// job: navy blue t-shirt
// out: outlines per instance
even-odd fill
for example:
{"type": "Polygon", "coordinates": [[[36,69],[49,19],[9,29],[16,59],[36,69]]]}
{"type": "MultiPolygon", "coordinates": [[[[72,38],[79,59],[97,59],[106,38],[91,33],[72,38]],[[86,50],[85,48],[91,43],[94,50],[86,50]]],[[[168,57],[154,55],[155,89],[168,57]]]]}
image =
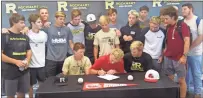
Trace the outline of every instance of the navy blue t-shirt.
{"type": "Polygon", "coordinates": [[[85,27],[84,33],[85,37],[86,54],[85,52],[85,54],[89,57],[94,57],[93,54],[93,47],[94,47],[93,43],[95,34],[100,30],[102,29],[100,28],[102,27],[98,26],[95,28],[94,29],[92,28],[88,25],[85,27]]]}

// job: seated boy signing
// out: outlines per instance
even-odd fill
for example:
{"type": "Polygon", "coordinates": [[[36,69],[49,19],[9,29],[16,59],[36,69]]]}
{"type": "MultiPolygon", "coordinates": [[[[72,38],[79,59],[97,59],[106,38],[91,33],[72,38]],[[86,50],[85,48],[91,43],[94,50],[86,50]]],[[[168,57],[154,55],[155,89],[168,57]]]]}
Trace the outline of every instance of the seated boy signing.
{"type": "Polygon", "coordinates": [[[124,73],[124,67],[123,58],[124,54],[122,50],[118,48],[114,48],[109,55],[102,56],[99,58],[98,58],[94,64],[90,69],[90,74],[96,74],[100,75],[111,74],[124,73]]]}

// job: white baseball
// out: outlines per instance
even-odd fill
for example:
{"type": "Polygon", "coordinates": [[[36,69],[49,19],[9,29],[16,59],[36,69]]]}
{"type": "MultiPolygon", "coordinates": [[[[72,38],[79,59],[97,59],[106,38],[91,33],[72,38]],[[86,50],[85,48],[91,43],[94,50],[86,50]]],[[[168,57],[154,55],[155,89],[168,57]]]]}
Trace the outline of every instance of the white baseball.
{"type": "Polygon", "coordinates": [[[128,75],[128,80],[133,80],[133,76],[132,75],[128,75]]]}
{"type": "Polygon", "coordinates": [[[83,78],[78,78],[78,83],[83,83],[83,78]]]}

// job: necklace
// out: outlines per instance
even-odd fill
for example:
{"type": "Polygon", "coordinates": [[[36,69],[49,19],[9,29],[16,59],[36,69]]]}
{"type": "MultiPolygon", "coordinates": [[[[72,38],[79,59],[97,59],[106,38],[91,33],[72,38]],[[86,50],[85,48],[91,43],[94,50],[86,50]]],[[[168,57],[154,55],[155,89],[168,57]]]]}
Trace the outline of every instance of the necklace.
{"type": "Polygon", "coordinates": [[[85,74],[85,71],[82,60],[77,60],[79,61],[76,60],[77,67],[79,68],[80,74],[85,74]]]}

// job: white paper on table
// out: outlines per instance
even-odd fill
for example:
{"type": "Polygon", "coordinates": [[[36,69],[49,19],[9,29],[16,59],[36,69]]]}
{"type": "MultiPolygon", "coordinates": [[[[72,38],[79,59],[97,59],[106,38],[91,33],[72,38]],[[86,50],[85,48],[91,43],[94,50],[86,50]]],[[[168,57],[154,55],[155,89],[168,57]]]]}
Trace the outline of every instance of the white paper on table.
{"type": "Polygon", "coordinates": [[[102,76],[97,76],[100,78],[105,79],[110,81],[111,80],[117,79],[121,77],[113,75],[107,74],[102,76]]]}

